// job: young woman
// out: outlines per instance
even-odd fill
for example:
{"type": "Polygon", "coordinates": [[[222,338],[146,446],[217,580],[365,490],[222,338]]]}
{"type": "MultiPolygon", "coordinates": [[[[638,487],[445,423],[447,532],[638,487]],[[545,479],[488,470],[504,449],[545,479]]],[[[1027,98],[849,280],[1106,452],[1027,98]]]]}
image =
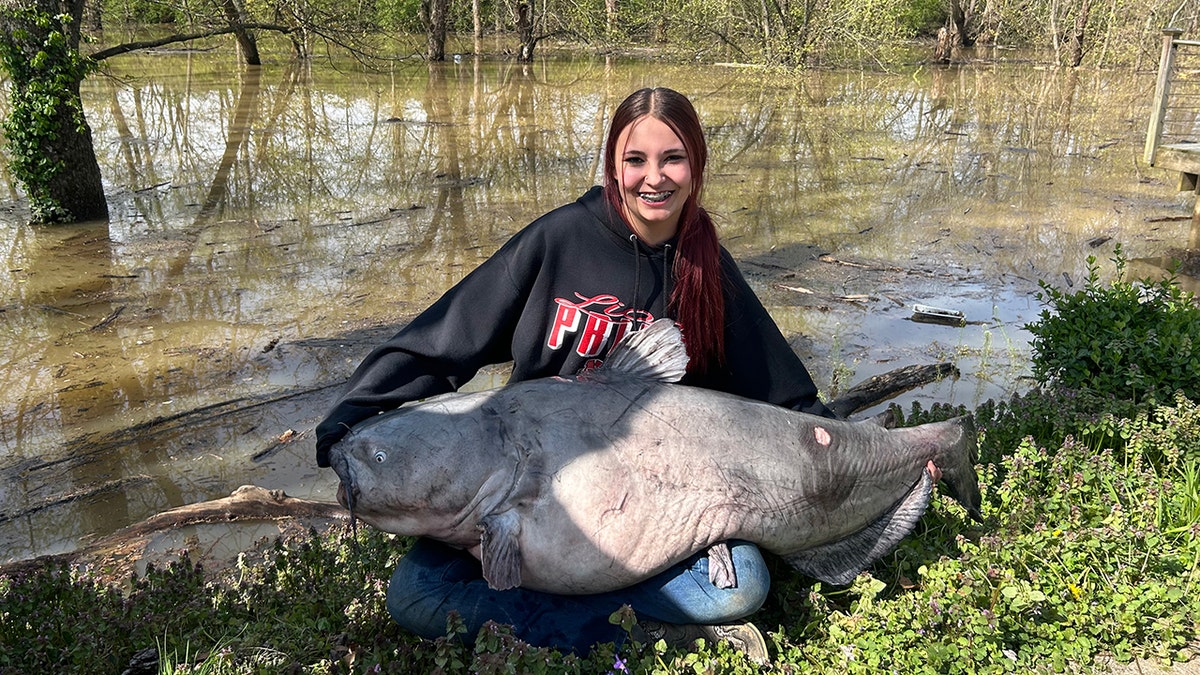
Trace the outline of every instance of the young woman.
{"type": "MultiPolygon", "coordinates": [[[[830,417],[809,374],[719,242],[712,221],[700,204],[707,150],[701,124],[688,98],[667,88],[633,92],[615,111],[605,146],[605,184],[534,221],[386,343],[373,350],[353,374],[341,398],[317,428],[317,465],[328,467],[328,449],[359,421],[407,402],[458,389],[486,365],[513,361],[512,382],[548,376],[571,376],[596,365],[620,337],[665,316],[681,324],[690,360],[684,382],[830,417]]],[[[620,641],[624,633],[607,618],[624,603],[632,606],[650,637],[728,639],[758,658],[766,656],[761,636],[750,624],[733,624],[760,608],[770,581],[758,549],[747,542],[729,542],[738,579],[736,588],[718,589],[708,580],[708,558],[702,553],[634,587],[597,596],[558,596],[521,589],[494,592],[483,579],[477,559],[434,541],[419,540],[397,567],[388,589],[387,608],[397,622],[425,638],[444,635],[448,613],[458,611],[472,636],[488,619],[512,625],[518,636],[535,645],[585,652],[596,642],[620,641]]]]}

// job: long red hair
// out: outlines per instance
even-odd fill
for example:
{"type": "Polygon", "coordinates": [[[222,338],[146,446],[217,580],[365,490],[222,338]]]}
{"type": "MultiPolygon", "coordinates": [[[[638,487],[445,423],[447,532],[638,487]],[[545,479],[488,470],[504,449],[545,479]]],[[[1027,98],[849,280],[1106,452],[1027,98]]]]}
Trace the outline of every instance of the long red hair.
{"type": "Polygon", "coordinates": [[[675,283],[667,305],[684,330],[689,358],[689,371],[700,372],[724,362],[724,300],[720,264],[720,248],[715,226],[707,213],[700,205],[707,154],[707,144],[698,115],[687,97],[669,88],[646,88],[634,92],[618,106],[612,117],[605,148],[605,195],[618,213],[622,213],[620,192],[617,181],[618,162],[616,154],[618,138],[624,129],[643,117],[651,116],[669,126],[684,144],[691,170],[692,188],[682,210],[678,227],[674,271],[675,283]]]}

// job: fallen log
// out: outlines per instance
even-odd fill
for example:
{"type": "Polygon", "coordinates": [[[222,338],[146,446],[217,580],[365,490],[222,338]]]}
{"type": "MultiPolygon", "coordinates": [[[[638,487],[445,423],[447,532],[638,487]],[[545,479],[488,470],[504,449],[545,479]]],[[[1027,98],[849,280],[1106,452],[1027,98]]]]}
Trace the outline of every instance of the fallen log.
{"type": "Polygon", "coordinates": [[[117,531],[104,539],[139,537],[165,530],[189,525],[298,518],[348,519],[349,513],[338,503],[309,500],[287,496],[282,490],[272,490],[252,485],[242,485],[228,497],[180,506],[161,513],[117,531]]]}
{"type": "Polygon", "coordinates": [[[959,371],[951,362],[934,364],[906,366],[880,375],[874,376],[852,387],[840,397],[826,404],[828,408],[840,416],[847,417],[853,413],[880,403],[912,389],[949,377],[959,377],[959,371]]]}
{"type": "Polygon", "coordinates": [[[227,497],[185,505],[162,512],[114,532],[72,552],[44,556],[0,565],[0,575],[10,575],[38,568],[48,564],[67,563],[117,550],[127,551],[135,544],[143,545],[155,534],[192,525],[230,523],[292,519],[301,520],[349,520],[349,514],[340,504],[290,497],[280,490],[272,490],[252,485],[245,485],[236,489],[227,497]]]}

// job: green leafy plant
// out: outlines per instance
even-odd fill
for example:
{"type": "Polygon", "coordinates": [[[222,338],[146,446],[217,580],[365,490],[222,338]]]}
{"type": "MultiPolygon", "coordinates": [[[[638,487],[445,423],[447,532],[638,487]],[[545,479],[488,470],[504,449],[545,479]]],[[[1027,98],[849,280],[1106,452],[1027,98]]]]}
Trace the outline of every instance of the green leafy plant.
{"type": "Polygon", "coordinates": [[[1115,279],[1107,286],[1102,284],[1094,255],[1087,259],[1089,272],[1083,290],[1068,294],[1042,281],[1038,297],[1046,306],[1038,320],[1025,326],[1034,335],[1031,344],[1034,376],[1042,383],[1053,383],[1071,390],[1086,391],[1131,400],[1168,401],[1177,389],[1192,399],[1200,397],[1200,312],[1190,292],[1183,291],[1173,275],[1157,281],[1145,279],[1134,283],[1125,279],[1127,261],[1119,244],[1114,251],[1115,279]]]}
{"type": "Polygon", "coordinates": [[[121,25],[133,23],[148,24],[155,24],[172,23],[182,18],[183,10],[168,3],[152,0],[104,0],[101,4],[105,25],[121,25]]]}

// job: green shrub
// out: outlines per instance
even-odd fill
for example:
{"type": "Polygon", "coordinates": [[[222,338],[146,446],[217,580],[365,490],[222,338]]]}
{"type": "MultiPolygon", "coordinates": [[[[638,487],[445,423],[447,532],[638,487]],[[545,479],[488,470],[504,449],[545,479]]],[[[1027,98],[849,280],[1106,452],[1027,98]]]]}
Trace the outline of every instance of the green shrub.
{"type": "Polygon", "coordinates": [[[181,9],[169,3],[153,0],[103,0],[102,5],[103,20],[107,23],[122,25],[127,24],[159,24],[174,23],[180,19],[181,9]]]}
{"type": "Polygon", "coordinates": [[[1026,438],[1033,438],[1043,445],[1058,446],[1070,436],[1091,446],[1122,449],[1124,445],[1117,427],[1118,420],[1133,418],[1153,407],[1144,403],[1140,404],[1111,395],[1102,395],[1089,390],[1073,391],[1054,385],[1015,395],[1007,401],[990,400],[979,406],[974,413],[977,428],[982,430],[980,437],[980,461],[984,463],[999,463],[1026,438]]]}
{"type": "Polygon", "coordinates": [[[421,0],[377,0],[375,3],[374,16],[378,25],[382,29],[391,31],[420,33],[424,30],[421,14],[421,0]]]}
{"type": "Polygon", "coordinates": [[[1101,285],[1094,255],[1088,258],[1089,273],[1084,289],[1069,295],[1043,281],[1038,298],[1046,306],[1036,322],[1024,326],[1034,335],[1031,345],[1034,377],[1043,384],[1052,383],[1070,389],[1135,401],[1169,401],[1177,389],[1192,399],[1200,398],[1200,309],[1194,303],[1192,293],[1183,291],[1173,275],[1158,281],[1144,279],[1134,283],[1124,279],[1126,260],[1119,245],[1115,249],[1116,278],[1107,286],[1101,285]]]}
{"type": "Polygon", "coordinates": [[[933,35],[946,21],[947,9],[943,2],[936,0],[914,0],[904,4],[900,19],[903,28],[915,35],[933,35]]]}

